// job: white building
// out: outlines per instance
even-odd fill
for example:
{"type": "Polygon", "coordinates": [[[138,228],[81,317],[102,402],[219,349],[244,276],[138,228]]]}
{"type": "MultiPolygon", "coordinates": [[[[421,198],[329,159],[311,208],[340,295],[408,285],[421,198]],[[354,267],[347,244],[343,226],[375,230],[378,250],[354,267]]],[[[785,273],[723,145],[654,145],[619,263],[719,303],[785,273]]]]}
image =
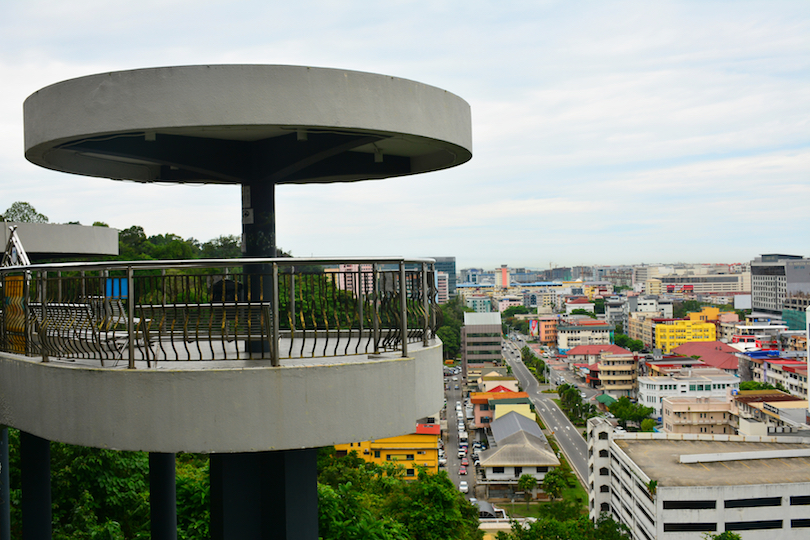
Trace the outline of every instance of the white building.
{"type": "Polygon", "coordinates": [[[450,281],[449,274],[442,272],[436,272],[437,300],[438,304],[445,304],[449,299],[449,285],[450,281]]]}
{"type": "Polygon", "coordinates": [[[602,417],[588,420],[589,474],[588,484],[590,517],[595,520],[603,512],[631,528],[633,540],[689,540],[702,538],[703,533],[738,532],[746,540],[804,539],[810,536],[810,443],[800,437],[747,437],[732,435],[712,435],[645,433],[614,434],[612,425],[602,417]]]}
{"type": "Polygon", "coordinates": [[[654,409],[653,417],[662,418],[662,402],[665,397],[707,397],[726,398],[731,390],[738,389],[740,379],[721,370],[712,368],[702,368],[700,369],[685,369],[667,376],[646,376],[638,378],[638,402],[643,405],[654,409]]]}

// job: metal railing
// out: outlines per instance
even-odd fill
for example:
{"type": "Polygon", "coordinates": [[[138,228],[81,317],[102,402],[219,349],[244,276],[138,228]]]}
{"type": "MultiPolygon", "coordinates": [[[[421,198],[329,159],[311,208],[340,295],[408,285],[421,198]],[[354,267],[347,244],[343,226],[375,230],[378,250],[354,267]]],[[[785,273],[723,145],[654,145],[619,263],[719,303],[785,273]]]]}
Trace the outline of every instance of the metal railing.
{"type": "Polygon", "coordinates": [[[0,350],[42,358],[97,359],[102,363],[125,361],[131,369],[141,360],[149,366],[159,361],[263,359],[278,367],[283,359],[349,356],[399,351],[408,357],[408,343],[429,344],[441,323],[433,259],[392,258],[334,259],[251,258],[246,259],[47,264],[0,268],[0,350]]]}

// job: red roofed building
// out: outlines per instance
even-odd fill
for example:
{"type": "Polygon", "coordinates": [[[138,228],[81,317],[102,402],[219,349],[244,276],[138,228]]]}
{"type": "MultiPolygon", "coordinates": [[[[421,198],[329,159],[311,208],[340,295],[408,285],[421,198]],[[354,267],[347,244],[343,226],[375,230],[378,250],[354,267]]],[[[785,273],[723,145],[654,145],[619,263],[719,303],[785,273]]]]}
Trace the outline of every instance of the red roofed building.
{"type": "Polygon", "coordinates": [[[522,398],[530,402],[529,395],[525,392],[475,392],[470,394],[470,401],[473,406],[474,428],[483,428],[488,427],[490,422],[494,419],[494,412],[490,403],[491,401],[495,401],[501,399],[511,399],[522,398]]]}
{"type": "Polygon", "coordinates": [[[673,349],[673,353],[689,357],[698,356],[700,360],[708,366],[717,368],[734,375],[738,375],[739,362],[736,354],[738,350],[726,344],[719,341],[712,341],[710,342],[691,342],[685,343],[673,349]]]}
{"type": "Polygon", "coordinates": [[[575,363],[584,363],[591,364],[598,361],[601,353],[606,352],[613,354],[630,354],[631,351],[613,344],[606,345],[580,345],[569,350],[566,354],[566,360],[575,363]]]}

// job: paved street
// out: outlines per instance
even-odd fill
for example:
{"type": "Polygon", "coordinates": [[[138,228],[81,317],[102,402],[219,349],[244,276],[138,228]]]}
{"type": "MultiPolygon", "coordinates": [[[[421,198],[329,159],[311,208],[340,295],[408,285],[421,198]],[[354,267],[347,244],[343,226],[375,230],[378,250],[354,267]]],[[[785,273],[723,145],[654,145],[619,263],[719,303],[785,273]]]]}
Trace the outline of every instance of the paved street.
{"type": "MultiPolygon", "coordinates": [[[[521,341],[513,342],[509,340],[504,340],[506,347],[505,356],[521,386],[529,395],[546,427],[553,432],[561,450],[584,484],[587,484],[587,443],[581,435],[580,430],[573,425],[552,399],[557,394],[544,394],[540,391],[550,387],[546,385],[541,386],[520,359],[520,349],[526,344],[521,341]]],[[[564,371],[558,371],[552,370],[552,377],[557,377],[561,374],[567,375],[566,382],[573,383],[573,375],[564,371]]],[[[589,398],[596,392],[590,391],[585,391],[589,398]]]]}
{"type": "MultiPolygon", "coordinates": [[[[457,487],[460,481],[466,480],[470,488],[466,495],[468,499],[475,496],[475,468],[472,464],[470,457],[471,450],[466,454],[470,464],[467,468],[468,472],[466,476],[458,474],[461,462],[458,456],[458,420],[455,407],[458,400],[462,403],[462,411],[464,411],[464,401],[462,394],[463,386],[460,373],[457,381],[453,381],[454,376],[444,377],[450,381],[445,386],[449,385],[449,389],[445,391],[447,402],[446,412],[447,418],[447,437],[445,441],[445,453],[447,457],[446,471],[453,482],[457,487]],[[460,386],[458,390],[454,389],[456,385],[460,386]]],[[[473,440],[469,440],[468,448],[472,447],[473,440]]]]}

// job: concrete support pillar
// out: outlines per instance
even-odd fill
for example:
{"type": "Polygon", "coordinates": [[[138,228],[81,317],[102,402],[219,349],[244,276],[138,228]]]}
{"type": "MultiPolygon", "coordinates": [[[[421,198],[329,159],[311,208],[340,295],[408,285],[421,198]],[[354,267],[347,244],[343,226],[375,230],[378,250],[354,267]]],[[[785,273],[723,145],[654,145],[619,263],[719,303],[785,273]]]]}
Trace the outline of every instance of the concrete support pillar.
{"type": "Polygon", "coordinates": [[[150,504],[151,532],[151,540],[177,540],[176,485],[175,453],[149,453],[149,462],[150,504]]]}
{"type": "Polygon", "coordinates": [[[52,520],[50,474],[50,441],[21,431],[20,436],[22,499],[23,533],[23,540],[50,540],[52,533],[51,524],[52,520]]]}
{"type": "MultiPolygon", "coordinates": [[[[258,257],[273,258],[277,257],[275,222],[275,185],[272,181],[248,183],[242,186],[244,256],[249,257],[258,257]]],[[[273,296],[272,266],[268,265],[246,265],[244,270],[250,280],[248,293],[251,302],[270,302],[273,296]]],[[[270,352],[270,342],[257,340],[246,342],[246,351],[267,357],[270,352]]]]}
{"type": "Polygon", "coordinates": [[[266,540],[274,539],[287,540],[317,540],[318,536],[316,449],[211,455],[211,540],[233,540],[247,538],[266,540]]]}
{"type": "Polygon", "coordinates": [[[0,540],[11,540],[10,529],[10,512],[9,461],[8,434],[8,429],[4,426],[0,426],[0,540]]]}

